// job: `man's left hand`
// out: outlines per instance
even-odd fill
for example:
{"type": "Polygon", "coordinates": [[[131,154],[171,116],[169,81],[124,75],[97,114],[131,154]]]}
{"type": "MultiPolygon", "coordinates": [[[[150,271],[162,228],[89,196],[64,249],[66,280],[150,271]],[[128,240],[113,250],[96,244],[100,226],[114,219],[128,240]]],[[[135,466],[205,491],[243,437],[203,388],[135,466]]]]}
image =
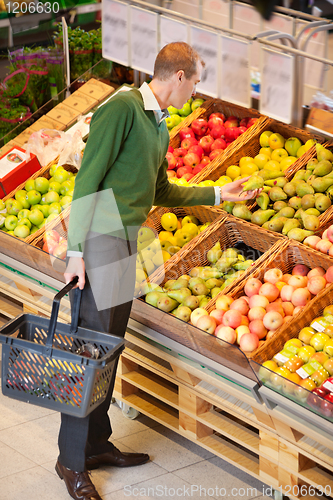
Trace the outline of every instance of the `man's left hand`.
{"type": "Polygon", "coordinates": [[[243,192],[243,184],[251,177],[246,177],[230,183],[226,184],[220,188],[221,190],[221,203],[224,201],[231,201],[233,202],[249,200],[258,196],[263,189],[259,189],[248,191],[243,192]]]}

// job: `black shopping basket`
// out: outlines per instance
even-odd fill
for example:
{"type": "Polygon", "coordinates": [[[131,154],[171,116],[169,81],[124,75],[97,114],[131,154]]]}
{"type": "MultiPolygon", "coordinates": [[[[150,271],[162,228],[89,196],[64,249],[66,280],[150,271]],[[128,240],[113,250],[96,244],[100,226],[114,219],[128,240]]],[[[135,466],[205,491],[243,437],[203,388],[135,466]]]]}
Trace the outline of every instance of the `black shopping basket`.
{"type": "Polygon", "coordinates": [[[72,312],[72,325],[57,322],[60,300],[77,282],[77,278],[62,289],[54,298],[50,319],[31,314],[22,314],[15,318],[0,329],[0,340],[2,344],[2,392],[6,396],[78,417],[85,417],[100,404],[104,401],[115,369],[117,365],[116,361],[124,347],[124,340],[115,336],[79,327],[78,322],[81,291],[76,288],[72,312]],[[76,352],[89,343],[99,352],[99,359],[92,359],[76,352]]]}

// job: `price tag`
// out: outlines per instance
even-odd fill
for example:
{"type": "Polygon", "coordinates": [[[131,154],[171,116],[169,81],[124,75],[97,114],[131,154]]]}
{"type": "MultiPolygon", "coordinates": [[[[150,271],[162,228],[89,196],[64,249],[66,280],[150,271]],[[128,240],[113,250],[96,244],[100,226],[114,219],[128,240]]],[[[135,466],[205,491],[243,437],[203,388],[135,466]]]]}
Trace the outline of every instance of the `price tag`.
{"type": "Polygon", "coordinates": [[[285,123],[291,123],[292,119],[293,96],[294,82],[294,56],[263,48],[262,53],[261,84],[260,112],[285,123]]]}
{"type": "Polygon", "coordinates": [[[160,16],[160,49],[169,43],[181,41],[184,42],[188,42],[188,26],[184,23],[170,18],[165,16],[160,16]]]}
{"type": "Polygon", "coordinates": [[[102,7],[102,31],[103,35],[102,40],[102,52],[103,58],[111,60],[125,66],[129,66],[128,39],[128,5],[114,0],[103,0],[102,7]]]}
{"type": "Polygon", "coordinates": [[[190,29],[191,46],[198,52],[205,63],[205,67],[202,73],[201,81],[197,86],[198,91],[214,97],[218,96],[219,63],[218,52],[218,36],[216,33],[203,29],[197,28],[192,26],[190,29]]]}
{"type": "Polygon", "coordinates": [[[250,58],[250,47],[248,42],[229,37],[223,36],[221,38],[221,58],[222,62],[221,69],[221,90],[220,92],[222,99],[238,104],[245,107],[250,107],[250,81],[251,81],[249,60],[250,58]]]}
{"type": "Polygon", "coordinates": [[[149,74],[153,74],[154,63],[158,51],[157,34],[157,14],[132,6],[131,9],[131,41],[130,45],[131,53],[131,66],[135,69],[149,74]]]}

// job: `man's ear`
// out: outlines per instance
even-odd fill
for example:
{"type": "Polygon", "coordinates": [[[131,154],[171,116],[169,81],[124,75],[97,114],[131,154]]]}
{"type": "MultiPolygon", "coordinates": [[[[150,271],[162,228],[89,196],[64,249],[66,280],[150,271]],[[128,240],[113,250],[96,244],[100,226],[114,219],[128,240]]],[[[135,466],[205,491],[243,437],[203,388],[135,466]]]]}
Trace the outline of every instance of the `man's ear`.
{"type": "Polygon", "coordinates": [[[184,72],[183,70],[178,70],[180,71],[177,71],[176,75],[176,79],[179,84],[181,84],[185,77],[184,72]]]}

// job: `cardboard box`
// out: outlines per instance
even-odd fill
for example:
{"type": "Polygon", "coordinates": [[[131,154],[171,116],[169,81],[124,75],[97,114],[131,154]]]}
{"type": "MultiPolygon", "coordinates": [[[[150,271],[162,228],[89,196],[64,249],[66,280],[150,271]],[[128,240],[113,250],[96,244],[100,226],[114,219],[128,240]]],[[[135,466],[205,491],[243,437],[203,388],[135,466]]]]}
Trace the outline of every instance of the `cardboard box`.
{"type": "Polygon", "coordinates": [[[333,113],[328,111],[316,108],[311,108],[308,117],[306,124],[306,127],[311,130],[324,134],[326,136],[333,137],[333,113]]]}
{"type": "Polygon", "coordinates": [[[87,113],[93,108],[98,105],[98,101],[92,97],[86,94],[82,93],[79,92],[81,91],[76,91],[69,97],[64,101],[64,104],[78,111],[82,114],[86,114],[87,113]]]}
{"type": "Polygon", "coordinates": [[[80,87],[80,92],[94,98],[95,99],[100,102],[110,95],[115,90],[113,87],[93,78],[91,78],[87,83],[80,87]]]}
{"type": "Polygon", "coordinates": [[[27,143],[31,135],[34,131],[32,129],[28,128],[25,130],[14,139],[14,142],[18,145],[22,147],[27,143]]]}
{"type": "Polygon", "coordinates": [[[66,128],[62,123],[58,122],[50,117],[46,115],[37,120],[33,125],[32,124],[29,128],[34,132],[36,132],[42,129],[60,130],[62,131],[66,128]]]}
{"type": "Polygon", "coordinates": [[[54,108],[46,114],[46,116],[64,125],[66,128],[72,125],[82,113],[68,106],[64,103],[60,103],[54,108]]]}
{"type": "Polygon", "coordinates": [[[30,154],[30,160],[26,161],[25,156],[25,150],[18,146],[14,146],[0,158],[0,198],[2,198],[11,192],[19,185],[24,182],[41,168],[37,158],[34,154],[30,154]]]}

